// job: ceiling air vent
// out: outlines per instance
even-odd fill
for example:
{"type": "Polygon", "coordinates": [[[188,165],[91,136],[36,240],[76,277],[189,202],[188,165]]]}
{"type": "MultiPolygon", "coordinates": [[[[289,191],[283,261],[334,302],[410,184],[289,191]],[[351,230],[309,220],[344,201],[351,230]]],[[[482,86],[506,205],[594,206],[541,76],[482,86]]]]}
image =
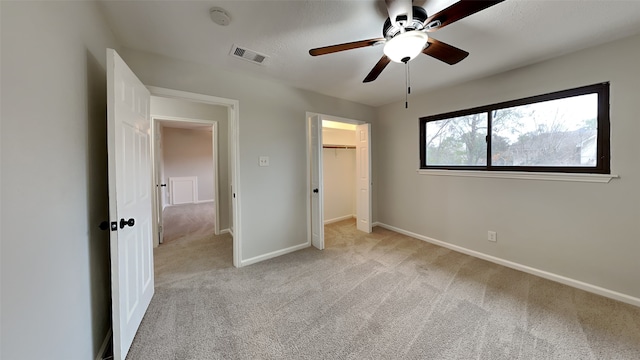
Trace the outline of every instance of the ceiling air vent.
{"type": "Polygon", "coordinates": [[[268,56],[264,55],[248,49],[233,45],[231,50],[230,55],[256,64],[263,65],[268,58],[268,56]]]}

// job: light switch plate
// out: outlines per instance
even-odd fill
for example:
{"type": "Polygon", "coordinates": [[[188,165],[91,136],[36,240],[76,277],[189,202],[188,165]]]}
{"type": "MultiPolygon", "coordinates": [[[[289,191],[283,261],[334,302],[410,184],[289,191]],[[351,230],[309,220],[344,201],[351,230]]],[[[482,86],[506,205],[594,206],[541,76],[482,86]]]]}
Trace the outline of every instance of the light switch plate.
{"type": "Polygon", "coordinates": [[[269,166],[269,157],[267,156],[260,156],[259,159],[259,166],[264,167],[269,166]]]}

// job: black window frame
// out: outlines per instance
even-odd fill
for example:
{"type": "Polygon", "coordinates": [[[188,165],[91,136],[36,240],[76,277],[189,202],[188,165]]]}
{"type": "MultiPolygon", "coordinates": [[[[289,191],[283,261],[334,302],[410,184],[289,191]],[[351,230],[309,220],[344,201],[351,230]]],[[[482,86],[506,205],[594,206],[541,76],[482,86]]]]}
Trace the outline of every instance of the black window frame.
{"type": "Polygon", "coordinates": [[[610,88],[610,82],[604,82],[550,93],[483,106],[424,117],[419,118],[419,125],[420,170],[466,170],[491,171],[530,172],[610,174],[610,88]],[[590,94],[598,94],[597,137],[597,158],[595,166],[495,166],[491,165],[492,112],[497,110],[572,97],[590,94]],[[480,113],[487,113],[487,165],[427,165],[426,132],[426,124],[429,122],[471,115],[480,113]]]}

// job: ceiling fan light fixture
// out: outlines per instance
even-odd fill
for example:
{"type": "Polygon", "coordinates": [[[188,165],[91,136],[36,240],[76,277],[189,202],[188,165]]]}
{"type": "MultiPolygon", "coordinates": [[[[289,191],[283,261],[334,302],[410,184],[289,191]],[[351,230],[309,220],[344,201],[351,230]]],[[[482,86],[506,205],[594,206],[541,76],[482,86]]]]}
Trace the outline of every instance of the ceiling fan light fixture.
{"type": "Polygon", "coordinates": [[[422,31],[414,30],[399,34],[387,41],[384,46],[383,52],[389,59],[397,63],[404,63],[413,59],[421,53],[425,47],[428,41],[428,35],[422,31]]]}

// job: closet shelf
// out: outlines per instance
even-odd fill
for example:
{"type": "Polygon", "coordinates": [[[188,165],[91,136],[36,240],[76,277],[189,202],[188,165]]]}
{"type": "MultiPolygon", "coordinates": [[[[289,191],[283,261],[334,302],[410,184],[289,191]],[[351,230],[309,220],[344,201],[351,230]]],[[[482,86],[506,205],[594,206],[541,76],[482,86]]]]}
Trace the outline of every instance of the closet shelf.
{"type": "Polygon", "coordinates": [[[327,144],[323,145],[323,148],[336,149],[356,149],[356,147],[352,145],[340,145],[327,144]]]}

